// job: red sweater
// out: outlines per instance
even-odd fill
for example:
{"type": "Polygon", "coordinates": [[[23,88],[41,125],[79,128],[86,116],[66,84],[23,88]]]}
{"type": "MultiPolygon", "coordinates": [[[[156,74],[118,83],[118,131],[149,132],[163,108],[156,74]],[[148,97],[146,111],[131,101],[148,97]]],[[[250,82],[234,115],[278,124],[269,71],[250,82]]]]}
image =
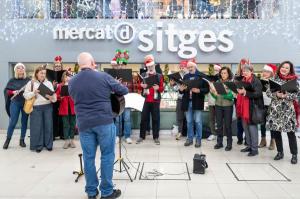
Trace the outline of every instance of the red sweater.
{"type": "MultiPolygon", "coordinates": [[[[155,103],[159,103],[160,101],[160,99],[154,99],[154,97],[155,91],[153,87],[152,87],[150,88],[149,89],[149,94],[145,96],[146,100],[145,98],[145,102],[155,103]]],[[[160,79],[159,86],[159,90],[158,88],[157,92],[162,93],[164,90],[164,86],[163,82],[164,82],[163,76],[162,74],[160,79]]],[[[141,84],[139,84],[139,89],[142,90],[143,90],[143,87],[142,89],[141,84]]]]}
{"type": "Polygon", "coordinates": [[[62,82],[61,84],[58,84],[56,92],[57,98],[59,102],[60,100],[59,111],[59,115],[61,116],[65,116],[69,115],[69,105],[70,107],[70,111],[71,115],[75,115],[74,104],[74,103],[73,99],[69,96],[65,96],[61,97],[60,92],[61,94],[61,87],[63,86],[62,82]]]}

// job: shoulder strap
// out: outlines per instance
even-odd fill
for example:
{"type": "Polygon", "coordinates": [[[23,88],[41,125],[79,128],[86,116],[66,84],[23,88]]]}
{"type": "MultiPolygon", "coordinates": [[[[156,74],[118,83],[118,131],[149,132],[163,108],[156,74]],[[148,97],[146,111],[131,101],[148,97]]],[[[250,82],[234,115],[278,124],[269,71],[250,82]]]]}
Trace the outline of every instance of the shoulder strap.
{"type": "Polygon", "coordinates": [[[31,80],[31,93],[33,90],[34,82],[35,81],[31,80]]]}

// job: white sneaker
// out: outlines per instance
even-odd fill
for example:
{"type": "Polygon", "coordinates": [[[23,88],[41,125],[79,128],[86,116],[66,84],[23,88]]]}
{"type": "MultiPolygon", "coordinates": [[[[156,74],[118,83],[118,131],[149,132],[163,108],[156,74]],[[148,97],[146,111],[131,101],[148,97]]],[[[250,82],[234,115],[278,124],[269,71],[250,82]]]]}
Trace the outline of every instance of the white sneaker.
{"type": "Polygon", "coordinates": [[[217,138],[213,135],[210,135],[207,139],[208,141],[212,141],[216,139],[217,138]]]}
{"type": "Polygon", "coordinates": [[[119,137],[116,137],[115,142],[117,145],[119,142],[119,137]]]}
{"type": "Polygon", "coordinates": [[[125,142],[128,144],[132,144],[132,139],[129,137],[125,139],[125,142]]]}
{"type": "Polygon", "coordinates": [[[178,126],[173,125],[173,129],[171,130],[171,134],[178,134],[178,126]]]}

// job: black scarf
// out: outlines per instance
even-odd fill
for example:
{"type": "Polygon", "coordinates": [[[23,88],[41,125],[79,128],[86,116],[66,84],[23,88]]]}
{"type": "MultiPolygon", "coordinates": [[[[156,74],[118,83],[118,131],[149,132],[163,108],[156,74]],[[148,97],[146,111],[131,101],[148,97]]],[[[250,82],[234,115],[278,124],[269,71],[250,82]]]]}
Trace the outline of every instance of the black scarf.
{"type": "MultiPolygon", "coordinates": [[[[9,97],[7,91],[10,90],[14,90],[12,91],[19,90],[27,84],[30,80],[29,78],[21,79],[15,78],[11,78],[13,79],[10,79],[6,86],[4,90],[5,103],[6,111],[9,117],[10,117],[10,108],[11,99],[10,95],[9,97]]],[[[22,97],[23,92],[18,95],[20,96],[17,96],[13,99],[16,100],[24,100],[23,95],[22,97]]]]}

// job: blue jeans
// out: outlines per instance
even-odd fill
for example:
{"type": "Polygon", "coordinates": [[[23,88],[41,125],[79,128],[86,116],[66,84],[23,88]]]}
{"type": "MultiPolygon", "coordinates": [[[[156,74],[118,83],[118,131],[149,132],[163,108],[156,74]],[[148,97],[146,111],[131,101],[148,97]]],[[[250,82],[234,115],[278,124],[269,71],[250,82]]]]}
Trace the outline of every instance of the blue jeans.
{"type": "Polygon", "coordinates": [[[101,156],[101,166],[100,164],[101,172],[101,182],[100,186],[101,196],[105,197],[113,193],[113,182],[112,182],[115,153],[115,144],[116,130],[115,125],[113,123],[106,125],[100,125],[95,127],[79,133],[82,150],[83,151],[84,169],[86,182],[85,191],[90,197],[96,195],[97,189],[99,183],[96,170],[95,161],[96,152],[98,146],[100,146],[101,156]]]}
{"type": "Polygon", "coordinates": [[[16,125],[18,121],[20,112],[21,112],[21,137],[19,138],[23,139],[25,138],[27,127],[28,116],[23,110],[23,103],[21,102],[15,101],[11,101],[10,108],[10,117],[9,124],[7,132],[7,137],[9,140],[12,136],[16,125]]]}
{"type": "Polygon", "coordinates": [[[194,129],[193,125],[195,122],[196,128],[196,140],[199,141],[201,140],[202,136],[202,118],[201,111],[199,110],[192,110],[192,102],[189,102],[189,107],[187,112],[185,112],[186,116],[187,123],[188,139],[189,141],[193,141],[194,135],[194,129]]]}
{"type": "Polygon", "coordinates": [[[120,117],[116,117],[116,123],[115,121],[116,129],[116,135],[118,136],[120,132],[122,136],[124,131],[124,133],[125,139],[130,137],[131,135],[131,109],[129,108],[125,108],[124,112],[122,113],[120,117]],[[119,132],[119,128],[121,124],[121,130],[122,128],[122,119],[124,122],[124,127],[123,131],[119,132]],[[120,125],[119,119],[121,116],[121,123],[120,125]]]}

